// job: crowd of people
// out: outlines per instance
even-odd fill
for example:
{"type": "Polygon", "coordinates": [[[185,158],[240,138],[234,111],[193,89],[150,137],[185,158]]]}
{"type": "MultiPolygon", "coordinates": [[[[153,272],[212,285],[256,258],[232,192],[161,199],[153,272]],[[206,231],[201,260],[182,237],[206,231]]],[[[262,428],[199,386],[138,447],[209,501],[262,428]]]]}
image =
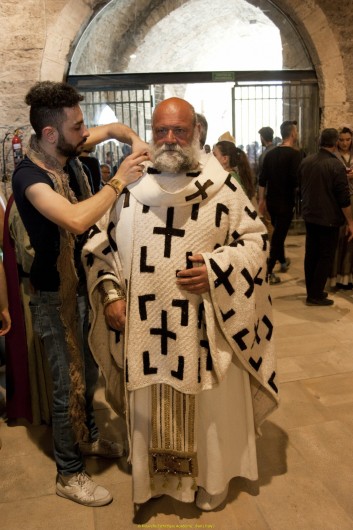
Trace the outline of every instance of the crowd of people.
{"type": "Polygon", "coordinates": [[[227,499],[229,480],[238,475],[255,481],[258,476],[255,439],[263,422],[279,404],[269,286],[281,282],[273,269],[278,262],[281,272],[286,272],[291,262],[285,255],[285,240],[293,215],[295,195],[300,188],[307,231],[305,270],[308,305],[331,305],[324,288],[332,269],[339,236],[349,246],[353,228],[348,184],[352,133],[347,148],[346,131],[324,130],[321,137],[319,154],[304,158],[298,147],[297,122],[285,121],[281,126],[282,144],[273,146],[274,131],[268,125],[258,130],[264,150],[255,175],[247,157],[229,133],[222,135],[212,149],[206,144],[207,120],[182,98],[169,98],[157,104],[152,117],[152,141],[147,145],[129,127],[117,123],[86,129],[80,105],[82,96],[68,84],[45,81],[32,86],[26,97],[33,131],[24,160],[16,166],[12,179],[13,196],[8,202],[4,219],[4,269],[0,261],[0,335],[6,335],[9,390],[7,412],[10,418],[23,417],[31,421],[52,423],[57,495],[89,507],[110,504],[113,495],[85,472],[85,458],[92,456],[108,458],[127,457],[132,466],[133,502],[138,505],[164,493],[183,502],[195,502],[200,510],[212,511],[227,499]],[[107,401],[116,413],[125,417],[128,445],[101,437],[94,415],[93,401],[99,370],[104,378],[107,401]],[[97,144],[112,138],[130,146],[120,164],[113,168],[91,156],[97,144]],[[44,419],[35,415],[28,396],[43,384],[51,396],[44,419]],[[19,356],[42,359],[47,368],[41,380],[27,373],[27,383],[18,389],[25,365],[19,356]],[[350,235],[339,234],[345,218],[350,235]],[[321,196],[325,215],[318,201],[313,205],[313,196],[321,196]],[[342,162],[334,153],[337,141],[342,162]]]}

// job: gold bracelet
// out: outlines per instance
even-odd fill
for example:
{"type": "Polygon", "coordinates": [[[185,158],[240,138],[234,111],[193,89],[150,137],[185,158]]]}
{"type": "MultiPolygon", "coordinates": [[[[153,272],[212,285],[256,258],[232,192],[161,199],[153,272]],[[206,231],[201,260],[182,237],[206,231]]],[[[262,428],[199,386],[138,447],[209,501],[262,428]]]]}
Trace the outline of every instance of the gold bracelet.
{"type": "Polygon", "coordinates": [[[116,295],[107,296],[103,299],[102,304],[103,302],[103,306],[104,310],[110,303],[117,301],[126,300],[125,293],[124,294],[121,290],[121,294],[117,293],[116,295]]]}
{"type": "Polygon", "coordinates": [[[106,185],[104,186],[108,186],[112,188],[116,193],[117,197],[120,195],[125,187],[125,185],[118,179],[112,179],[104,184],[106,185]]]}

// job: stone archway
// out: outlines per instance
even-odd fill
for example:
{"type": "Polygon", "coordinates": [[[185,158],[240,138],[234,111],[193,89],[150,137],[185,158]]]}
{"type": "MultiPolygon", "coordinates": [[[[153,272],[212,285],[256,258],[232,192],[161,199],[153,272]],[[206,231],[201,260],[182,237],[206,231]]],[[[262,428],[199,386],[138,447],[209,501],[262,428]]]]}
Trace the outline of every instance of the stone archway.
{"type": "MultiPolygon", "coordinates": [[[[318,76],[320,89],[320,105],[323,111],[321,124],[336,123],[344,112],[347,117],[349,106],[347,102],[344,66],[336,36],[332,31],[325,14],[317,2],[298,0],[273,0],[273,4],[277,5],[285,15],[294,23],[306,46],[318,76]]],[[[109,2],[101,1],[69,0],[58,16],[50,29],[45,45],[41,67],[41,79],[63,79],[66,75],[75,45],[91,20],[98,16],[101,8],[107,6],[109,2]]],[[[147,11],[156,20],[165,13],[166,4],[160,0],[140,0],[136,10],[136,3],[129,0],[122,0],[119,4],[122,20],[122,25],[127,31],[131,23],[131,8],[135,9],[134,20],[142,19],[147,11]]],[[[263,5],[265,0],[249,1],[256,6],[263,5]]],[[[180,6],[180,1],[168,2],[169,10],[174,4],[180,6]]]]}
{"type": "Polygon", "coordinates": [[[317,2],[298,0],[290,0],[280,1],[276,0],[274,3],[279,6],[282,10],[294,23],[308,50],[319,81],[320,105],[322,111],[321,122],[322,127],[335,126],[342,122],[342,115],[347,116],[352,113],[347,96],[347,80],[342,55],[337,37],[333,32],[327,17],[317,2]]]}
{"type": "Polygon", "coordinates": [[[40,80],[47,80],[60,81],[65,78],[69,68],[70,60],[75,47],[84,31],[92,20],[103,6],[109,3],[109,0],[104,1],[94,0],[90,1],[82,0],[68,0],[63,8],[49,27],[47,31],[47,36],[43,52],[43,56],[40,71],[40,80]]]}

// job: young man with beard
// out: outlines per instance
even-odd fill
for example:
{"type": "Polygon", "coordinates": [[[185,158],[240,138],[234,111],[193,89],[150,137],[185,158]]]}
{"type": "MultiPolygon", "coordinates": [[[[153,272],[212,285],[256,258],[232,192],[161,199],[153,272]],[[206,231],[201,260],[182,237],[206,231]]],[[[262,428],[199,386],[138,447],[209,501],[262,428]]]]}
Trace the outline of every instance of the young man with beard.
{"type": "Polygon", "coordinates": [[[277,405],[276,375],[272,339],[271,308],[266,280],[267,234],[250,201],[213,156],[203,158],[200,164],[199,129],[193,107],[183,99],[171,98],[160,103],[153,112],[152,125],[153,137],[146,177],[128,188],[112,210],[92,231],[83,252],[83,259],[86,265],[92,314],[90,345],[108,381],[108,394],[113,407],[117,412],[126,405],[133,478],[133,499],[136,504],[145,503],[150,497],[166,494],[184,502],[194,502],[201,510],[212,510],[226,500],[229,482],[235,475],[257,480],[255,430],[277,405]],[[118,385],[127,402],[122,402],[117,391],[118,385]]]}
{"type": "Polygon", "coordinates": [[[85,232],[113,205],[124,186],[141,177],[143,170],[142,162],[147,161],[146,146],[130,128],[120,124],[112,124],[87,130],[79,103],[84,98],[68,83],[38,82],[27,94],[26,102],[30,107],[30,121],[35,133],[31,138],[25,159],[16,167],[12,182],[15,201],[35,252],[30,274],[33,291],[30,301],[34,328],[43,341],[52,374],[53,390],[53,411],[52,416],[54,453],[57,469],[56,491],[58,495],[88,506],[100,506],[111,502],[112,496],[106,489],[97,485],[84,471],[83,454],[118,458],[123,452],[121,445],[100,438],[95,422],[92,401],[99,372],[87,345],[87,303],[86,284],[80,257],[85,232]],[[92,197],[87,178],[77,157],[85,146],[98,143],[111,137],[131,144],[141,151],[130,156],[106,186],[92,197]]]}

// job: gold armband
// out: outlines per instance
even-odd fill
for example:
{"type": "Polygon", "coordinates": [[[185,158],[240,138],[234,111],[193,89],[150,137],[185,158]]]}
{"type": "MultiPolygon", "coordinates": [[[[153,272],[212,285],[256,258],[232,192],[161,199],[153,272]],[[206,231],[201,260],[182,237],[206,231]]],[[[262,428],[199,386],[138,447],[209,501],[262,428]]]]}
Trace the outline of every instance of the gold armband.
{"type": "Polygon", "coordinates": [[[116,193],[117,197],[121,194],[125,186],[119,179],[116,179],[114,178],[109,181],[105,183],[105,186],[108,186],[112,188],[116,193]]]}
{"type": "Polygon", "coordinates": [[[118,300],[125,300],[126,298],[125,293],[114,281],[110,280],[105,280],[99,284],[98,288],[101,295],[101,300],[104,308],[111,303],[118,300]]]}
{"type": "Polygon", "coordinates": [[[103,300],[103,307],[104,309],[110,304],[116,301],[124,300],[124,301],[126,300],[125,293],[122,291],[120,291],[120,294],[118,293],[117,292],[115,296],[108,296],[104,299],[103,300]]]}

